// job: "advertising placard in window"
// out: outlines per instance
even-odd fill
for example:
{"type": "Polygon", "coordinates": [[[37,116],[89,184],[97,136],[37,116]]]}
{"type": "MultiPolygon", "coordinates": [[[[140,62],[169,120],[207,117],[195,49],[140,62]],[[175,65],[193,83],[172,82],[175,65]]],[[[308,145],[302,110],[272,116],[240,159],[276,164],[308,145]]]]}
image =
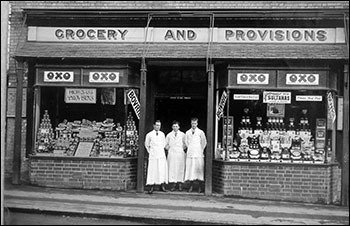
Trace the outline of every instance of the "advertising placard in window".
{"type": "Polygon", "coordinates": [[[96,102],[96,89],[77,88],[66,88],[65,91],[65,102],[68,103],[76,103],[95,104],[96,102]]]}

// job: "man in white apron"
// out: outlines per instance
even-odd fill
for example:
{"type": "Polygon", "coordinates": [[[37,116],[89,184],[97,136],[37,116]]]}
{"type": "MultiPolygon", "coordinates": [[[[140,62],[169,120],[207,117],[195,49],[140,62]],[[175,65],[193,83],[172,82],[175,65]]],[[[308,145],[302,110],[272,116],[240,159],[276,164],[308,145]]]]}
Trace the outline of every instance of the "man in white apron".
{"type": "Polygon", "coordinates": [[[173,192],[176,188],[177,184],[179,191],[182,191],[182,185],[184,181],[186,154],[184,151],[185,147],[185,134],[179,130],[180,126],[178,121],[172,121],[172,127],[173,131],[167,134],[166,139],[166,148],[168,151],[167,161],[168,165],[169,179],[169,183],[173,183],[173,187],[171,189],[173,192]]]}
{"type": "Polygon", "coordinates": [[[185,143],[187,147],[186,165],[185,176],[185,180],[190,180],[190,185],[189,192],[191,192],[193,188],[193,182],[198,179],[199,184],[199,188],[198,192],[201,193],[201,184],[204,180],[204,149],[207,145],[207,141],[205,135],[203,131],[197,127],[198,125],[198,118],[191,118],[191,129],[188,130],[185,135],[185,143]]]}
{"type": "Polygon", "coordinates": [[[165,149],[165,137],[164,132],[160,131],[161,123],[158,119],[153,126],[154,130],[150,131],[146,136],[145,141],[145,147],[149,154],[148,162],[147,179],[146,184],[151,186],[149,193],[152,194],[154,189],[154,185],[160,185],[160,191],[166,192],[164,185],[164,183],[168,183],[168,169],[166,157],[164,147],[165,149]]]}

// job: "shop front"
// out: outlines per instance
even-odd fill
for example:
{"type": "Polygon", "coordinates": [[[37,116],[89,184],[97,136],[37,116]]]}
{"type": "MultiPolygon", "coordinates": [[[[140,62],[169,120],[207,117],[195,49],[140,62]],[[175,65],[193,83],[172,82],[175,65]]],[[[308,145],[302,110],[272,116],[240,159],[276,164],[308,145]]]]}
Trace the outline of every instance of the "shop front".
{"type": "Polygon", "coordinates": [[[340,198],[340,189],[341,167],[336,158],[336,140],[335,101],[339,78],[327,68],[321,67],[310,68],[306,67],[278,67],[278,60],[276,66],[266,67],[269,63],[265,62],[264,66],[254,67],[250,66],[240,67],[229,65],[218,78],[216,96],[222,111],[218,111],[216,125],[216,150],[213,171],[213,190],[226,195],[232,195],[245,197],[297,201],[332,203],[338,202],[340,198]]]}
{"type": "Polygon", "coordinates": [[[139,97],[139,76],[130,65],[116,65],[112,66],[100,65],[35,65],[33,116],[33,153],[29,156],[30,162],[30,179],[32,184],[54,187],[127,190],[136,188],[137,155],[139,142],[138,143],[139,97]]]}
{"type": "MultiPolygon", "coordinates": [[[[328,22],[325,26],[305,24],[303,19],[279,21],[280,14],[276,13],[276,19],[266,18],[261,21],[247,12],[244,19],[236,16],[218,13],[214,20],[214,14],[209,12],[204,15],[150,15],[144,12],[121,16],[121,12],[90,13],[87,17],[91,25],[79,18],[71,24],[39,11],[27,10],[29,16],[27,39],[16,53],[17,62],[28,62],[28,127],[32,133],[27,133],[27,151],[29,159],[31,183],[44,186],[123,190],[135,189],[139,192],[144,192],[145,186],[147,155],[144,145],[145,134],[150,131],[155,120],[160,119],[164,133],[170,132],[172,120],[180,121],[182,131],[189,129],[191,117],[199,117],[199,127],[205,132],[208,142],[205,152],[205,195],[210,195],[214,192],[231,196],[308,202],[339,203],[342,169],[342,119],[339,102],[348,98],[344,94],[346,58],[344,30],[339,22],[328,22]],[[96,18],[107,23],[102,27],[96,26],[96,18]],[[46,17],[50,19],[52,26],[43,26],[46,17]],[[234,19],[238,24],[230,23],[234,19]],[[272,20],[274,26],[268,26],[272,20]]],[[[74,17],[74,11],[56,13],[62,14],[62,18],[74,17]]]]}

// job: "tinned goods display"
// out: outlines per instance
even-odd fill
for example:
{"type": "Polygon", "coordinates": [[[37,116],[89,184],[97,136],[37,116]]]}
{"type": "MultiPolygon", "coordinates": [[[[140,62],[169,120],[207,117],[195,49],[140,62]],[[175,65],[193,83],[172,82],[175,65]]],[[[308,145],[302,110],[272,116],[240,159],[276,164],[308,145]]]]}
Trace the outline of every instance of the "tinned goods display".
{"type": "MultiPolygon", "coordinates": [[[[325,145],[322,145],[324,135],[323,127],[321,126],[322,119],[317,119],[315,131],[320,134],[314,134],[311,129],[309,120],[306,114],[307,110],[303,109],[301,117],[297,121],[294,117],[288,118],[287,123],[285,118],[281,117],[267,117],[264,124],[261,116],[256,117],[256,124],[253,124],[247,110],[242,117],[234,140],[227,149],[227,158],[225,159],[223,154],[217,154],[223,159],[233,161],[247,161],[270,162],[310,163],[325,163],[325,157],[324,151],[325,145]]],[[[220,142],[218,150],[225,152],[226,146],[222,147],[220,142]]],[[[223,143],[226,137],[224,132],[223,143]]],[[[222,128],[226,128],[225,122],[222,128]]]]}
{"type": "Polygon", "coordinates": [[[91,121],[86,119],[79,120],[75,120],[71,122],[65,119],[60,123],[57,126],[53,132],[47,109],[46,110],[38,131],[36,146],[36,154],[39,155],[66,156],[95,157],[115,158],[136,157],[138,148],[138,133],[131,111],[128,116],[124,128],[120,122],[114,123],[114,119],[108,118],[102,122],[91,121]],[[90,149],[88,150],[81,150],[83,149],[90,149]]]}

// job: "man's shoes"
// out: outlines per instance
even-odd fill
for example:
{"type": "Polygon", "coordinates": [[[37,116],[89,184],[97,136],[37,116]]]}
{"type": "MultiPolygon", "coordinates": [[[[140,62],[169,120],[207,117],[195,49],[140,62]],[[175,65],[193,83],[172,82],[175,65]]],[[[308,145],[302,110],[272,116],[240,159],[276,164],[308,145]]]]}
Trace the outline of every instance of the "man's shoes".
{"type": "Polygon", "coordinates": [[[202,192],[200,184],[198,188],[198,193],[201,193],[202,192]]]}
{"type": "Polygon", "coordinates": [[[160,187],[160,191],[164,192],[168,192],[167,191],[164,186],[163,183],[160,187]]]}
{"type": "Polygon", "coordinates": [[[147,192],[150,194],[152,194],[154,190],[154,186],[151,186],[150,190],[147,192]]]}
{"type": "Polygon", "coordinates": [[[183,184],[179,184],[179,189],[178,187],[179,191],[182,191],[183,190],[182,185],[183,184]]]}
{"type": "Polygon", "coordinates": [[[192,192],[193,188],[193,186],[192,184],[189,188],[188,192],[192,192]]]}
{"type": "Polygon", "coordinates": [[[176,183],[171,189],[171,191],[175,191],[176,189],[176,183]]]}

